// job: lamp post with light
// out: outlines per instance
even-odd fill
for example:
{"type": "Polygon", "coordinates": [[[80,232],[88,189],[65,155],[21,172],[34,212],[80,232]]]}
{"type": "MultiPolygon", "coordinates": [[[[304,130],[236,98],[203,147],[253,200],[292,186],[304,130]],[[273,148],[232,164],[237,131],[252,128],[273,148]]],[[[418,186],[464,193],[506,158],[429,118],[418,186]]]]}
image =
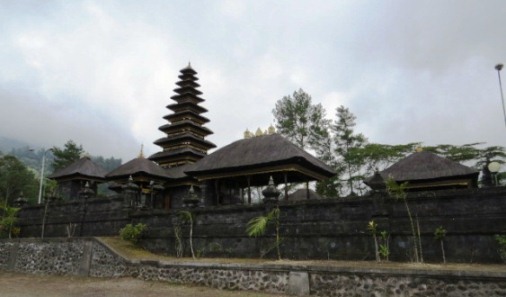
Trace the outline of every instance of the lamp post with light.
{"type": "Polygon", "coordinates": [[[504,64],[497,64],[495,67],[496,71],[497,69],[498,75],[499,84],[500,88],[501,100],[503,110],[503,114],[505,122],[505,126],[506,124],[506,112],[504,100],[502,85],[500,73],[501,69],[502,71],[503,65],[504,64]]]}
{"type": "Polygon", "coordinates": [[[46,158],[46,154],[50,151],[52,151],[52,148],[44,150],[44,151],[42,159],[42,164],[40,176],[39,190],[38,197],[38,204],[41,204],[42,202],[42,194],[44,177],[45,163],[46,158]]]}

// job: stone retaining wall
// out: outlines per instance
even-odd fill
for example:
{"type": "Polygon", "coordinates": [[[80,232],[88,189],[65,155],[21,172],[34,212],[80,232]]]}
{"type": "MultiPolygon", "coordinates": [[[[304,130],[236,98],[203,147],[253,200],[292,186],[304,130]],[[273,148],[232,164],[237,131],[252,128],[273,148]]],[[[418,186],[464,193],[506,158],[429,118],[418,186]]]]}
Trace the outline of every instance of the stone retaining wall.
{"type": "Polygon", "coordinates": [[[305,265],[245,264],[218,264],[201,262],[181,263],[158,261],[130,261],[117,254],[98,239],[91,238],[71,239],[54,239],[41,241],[36,239],[0,240],[0,269],[10,271],[29,273],[88,276],[99,277],[133,277],[145,280],[164,281],[172,283],[199,285],[232,290],[248,290],[297,295],[328,296],[506,296],[506,269],[502,272],[433,271],[341,268],[305,265]]]}

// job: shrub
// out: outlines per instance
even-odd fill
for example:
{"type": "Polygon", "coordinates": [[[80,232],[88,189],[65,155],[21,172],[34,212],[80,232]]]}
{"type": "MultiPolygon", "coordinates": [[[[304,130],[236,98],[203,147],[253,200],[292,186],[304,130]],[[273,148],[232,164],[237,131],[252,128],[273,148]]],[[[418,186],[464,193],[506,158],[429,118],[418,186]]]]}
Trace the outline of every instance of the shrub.
{"type": "Polygon", "coordinates": [[[138,223],[137,225],[133,226],[132,224],[128,224],[123,228],[120,231],[120,237],[124,240],[129,241],[135,244],[138,242],[141,237],[147,226],[146,224],[138,223]]]}
{"type": "Polygon", "coordinates": [[[499,247],[498,252],[502,260],[506,263],[506,235],[495,235],[495,238],[499,245],[499,247]]]}

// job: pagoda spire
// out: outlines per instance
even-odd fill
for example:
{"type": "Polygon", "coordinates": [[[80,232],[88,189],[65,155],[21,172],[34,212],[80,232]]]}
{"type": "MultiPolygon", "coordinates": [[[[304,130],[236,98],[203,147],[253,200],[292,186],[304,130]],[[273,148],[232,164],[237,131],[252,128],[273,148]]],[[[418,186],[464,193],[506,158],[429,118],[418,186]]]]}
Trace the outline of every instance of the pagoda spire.
{"type": "Polygon", "coordinates": [[[193,163],[207,155],[207,151],[212,148],[217,147],[211,142],[205,140],[205,137],[213,133],[213,132],[204,126],[210,120],[200,114],[202,114],[208,111],[199,104],[206,101],[200,97],[203,93],[197,89],[201,86],[197,82],[197,73],[191,66],[190,61],[187,67],[180,70],[179,81],[176,82],[177,88],[173,90],[176,94],[170,98],[176,103],[169,104],[166,108],[173,112],[163,117],[169,122],[158,129],[167,135],[155,141],[154,144],[160,146],[162,151],[150,156],[149,159],[158,163],[163,167],[175,167],[193,163]]]}

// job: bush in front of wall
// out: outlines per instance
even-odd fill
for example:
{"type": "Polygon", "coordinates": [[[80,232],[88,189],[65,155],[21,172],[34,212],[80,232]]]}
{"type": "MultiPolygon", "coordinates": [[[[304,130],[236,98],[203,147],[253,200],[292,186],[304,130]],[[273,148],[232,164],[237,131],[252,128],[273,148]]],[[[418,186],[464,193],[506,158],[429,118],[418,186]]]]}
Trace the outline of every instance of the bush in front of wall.
{"type": "Polygon", "coordinates": [[[135,226],[131,224],[127,224],[124,228],[120,229],[120,236],[123,240],[128,241],[129,241],[135,244],[138,242],[142,235],[145,230],[146,230],[147,226],[146,224],[139,223],[135,225],[135,226]]]}
{"type": "Polygon", "coordinates": [[[495,235],[495,238],[499,246],[498,252],[502,260],[506,263],[506,235],[495,235]]]}

